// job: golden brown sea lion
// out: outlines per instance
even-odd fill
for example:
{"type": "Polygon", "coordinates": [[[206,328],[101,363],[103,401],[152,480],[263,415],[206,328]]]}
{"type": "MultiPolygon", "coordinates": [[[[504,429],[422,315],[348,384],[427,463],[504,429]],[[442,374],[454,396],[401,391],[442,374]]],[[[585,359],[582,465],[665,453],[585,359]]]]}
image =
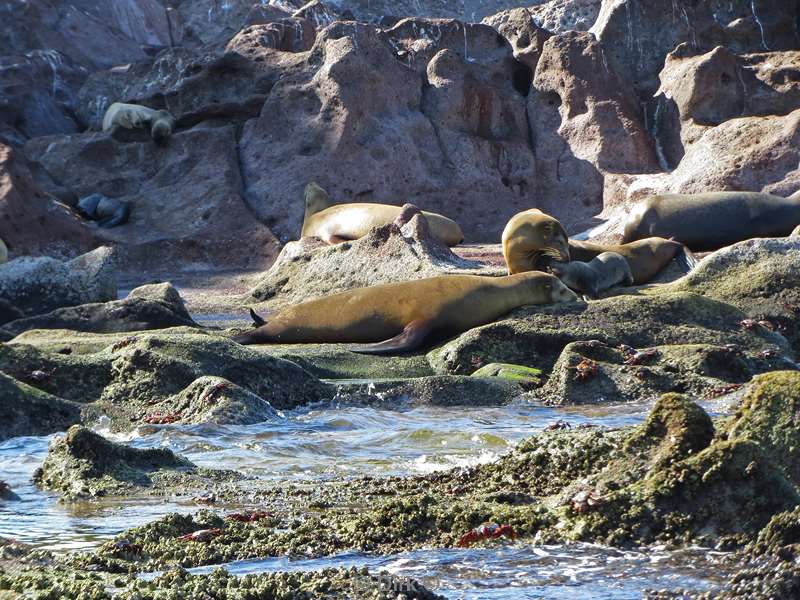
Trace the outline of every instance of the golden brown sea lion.
{"type": "Polygon", "coordinates": [[[175,125],[175,119],[172,114],[164,110],[157,110],[147,107],[134,104],[114,103],[106,111],[103,121],[103,131],[113,134],[120,128],[131,129],[149,129],[153,140],[162,144],[173,132],[175,125]]]}
{"type": "Polygon", "coordinates": [[[508,222],[502,233],[502,243],[503,255],[510,275],[545,268],[549,260],[561,262],[569,262],[570,256],[566,231],[558,220],[537,209],[532,209],[515,214],[508,222]]]}
{"type": "Polygon", "coordinates": [[[800,225],[799,225],[792,231],[791,236],[800,236],[800,225]]]}
{"type": "Polygon", "coordinates": [[[605,252],[612,252],[622,255],[629,264],[634,283],[638,285],[648,282],[664,268],[671,260],[676,259],[684,272],[688,273],[695,267],[696,260],[689,250],[682,244],[675,241],[657,237],[652,237],[625,244],[599,244],[585,241],[569,240],[570,254],[573,260],[587,262],[605,252]]]}
{"type": "Polygon", "coordinates": [[[744,192],[709,192],[696,194],[665,194],[648,197],[637,205],[631,212],[624,226],[623,242],[628,242],[652,236],[660,236],[674,239],[694,250],[714,250],[737,242],[756,237],[785,237],[800,223],[800,197],[794,196],[786,198],[764,193],[744,192]]]}
{"type": "MultiPolygon", "coordinates": [[[[371,229],[385,225],[394,221],[402,211],[400,206],[369,203],[349,203],[334,205],[323,188],[312,182],[307,185],[305,191],[305,212],[301,235],[318,237],[327,243],[332,244],[360,238],[368,234],[371,229]]],[[[433,235],[448,246],[455,246],[463,240],[463,234],[459,225],[450,219],[436,213],[421,211],[426,217],[433,235]]]]}
{"type": "Polygon", "coordinates": [[[252,313],[259,328],[232,338],[242,344],[275,343],[367,343],[351,349],[356,352],[382,354],[413,350],[421,345],[430,334],[442,339],[490,322],[522,305],[573,302],[578,297],[554,276],[539,271],[503,277],[460,275],[442,276],[355,289],[281,309],[269,315],[265,321],[252,313]]]}

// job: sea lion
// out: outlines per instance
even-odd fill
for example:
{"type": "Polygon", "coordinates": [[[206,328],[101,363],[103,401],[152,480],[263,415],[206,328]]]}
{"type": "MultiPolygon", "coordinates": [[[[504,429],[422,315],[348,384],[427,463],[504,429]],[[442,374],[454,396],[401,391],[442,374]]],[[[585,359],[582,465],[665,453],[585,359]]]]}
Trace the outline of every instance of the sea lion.
{"type": "Polygon", "coordinates": [[[103,132],[110,132],[113,136],[120,128],[131,129],[149,129],[152,139],[158,143],[164,143],[172,133],[175,127],[175,118],[170,112],[163,110],[158,110],[136,104],[114,103],[106,111],[103,121],[103,132]]]}
{"type": "Polygon", "coordinates": [[[622,255],[628,263],[635,284],[639,285],[648,282],[660,272],[671,260],[676,259],[684,273],[690,272],[696,265],[696,260],[692,253],[682,244],[676,241],[657,237],[652,237],[624,244],[600,244],[591,242],[575,240],[569,240],[570,254],[573,260],[587,262],[606,252],[612,252],[622,255]]]}
{"type": "Polygon", "coordinates": [[[107,197],[98,193],[94,193],[79,200],[77,207],[80,213],[88,219],[98,221],[98,227],[109,228],[121,225],[127,222],[130,214],[130,208],[127,202],[116,199],[107,197]]]}
{"type": "Polygon", "coordinates": [[[6,245],[4,241],[0,238],[0,264],[5,264],[8,260],[8,250],[6,245]]]}
{"type": "Polygon", "coordinates": [[[568,263],[550,262],[550,271],[555,275],[572,290],[585,294],[594,299],[598,298],[600,292],[619,284],[627,286],[633,285],[634,281],[629,264],[623,256],[614,252],[603,252],[588,262],[573,261],[568,263]]]}
{"type": "Polygon", "coordinates": [[[800,225],[799,225],[792,231],[791,236],[800,236],[800,225]]]}
{"type": "Polygon", "coordinates": [[[531,304],[575,302],[578,297],[553,275],[540,272],[526,273],[502,277],[466,275],[440,276],[355,289],[281,309],[269,315],[265,320],[251,313],[258,328],[232,339],[242,344],[275,343],[365,343],[351,351],[372,354],[385,354],[410,351],[420,347],[429,335],[444,338],[490,322],[520,306],[531,304]]]}
{"type": "MultiPolygon", "coordinates": [[[[305,191],[305,212],[301,235],[318,237],[330,245],[360,238],[368,234],[371,229],[393,222],[401,214],[401,207],[397,206],[371,203],[355,203],[333,204],[324,189],[313,182],[307,185],[305,191]]],[[[463,240],[463,233],[458,224],[448,218],[436,213],[421,211],[427,218],[432,234],[448,246],[455,246],[463,240]]]]}
{"type": "Polygon", "coordinates": [[[502,248],[509,275],[535,270],[542,270],[551,259],[560,262],[570,262],[570,255],[566,231],[559,221],[537,209],[530,209],[513,215],[502,232],[502,248]]]}
{"type": "Polygon", "coordinates": [[[713,250],[754,237],[785,237],[800,223],[800,198],[797,194],[787,198],[764,193],[746,192],[709,192],[694,194],[665,194],[648,197],[635,206],[629,215],[624,226],[623,242],[629,242],[652,236],[659,236],[671,238],[686,245],[691,249],[700,251],[713,250]]]}

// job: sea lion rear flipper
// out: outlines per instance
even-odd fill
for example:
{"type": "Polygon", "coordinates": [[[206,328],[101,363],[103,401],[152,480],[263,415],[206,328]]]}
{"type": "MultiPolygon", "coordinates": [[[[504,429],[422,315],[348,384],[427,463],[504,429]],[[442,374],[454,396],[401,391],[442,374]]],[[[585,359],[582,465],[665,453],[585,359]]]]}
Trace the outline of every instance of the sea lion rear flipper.
{"type": "Polygon", "coordinates": [[[691,251],[684,245],[683,248],[675,257],[679,266],[680,266],[684,273],[690,273],[697,265],[697,260],[691,251]]]}
{"type": "Polygon", "coordinates": [[[253,308],[249,308],[249,313],[254,323],[254,326],[259,327],[265,325],[266,321],[255,312],[253,308]]]}
{"type": "Polygon", "coordinates": [[[368,354],[390,354],[400,352],[407,352],[415,349],[419,347],[431,329],[432,325],[431,321],[425,320],[417,320],[408,323],[401,333],[387,340],[381,342],[356,346],[349,348],[352,352],[368,354]]]}

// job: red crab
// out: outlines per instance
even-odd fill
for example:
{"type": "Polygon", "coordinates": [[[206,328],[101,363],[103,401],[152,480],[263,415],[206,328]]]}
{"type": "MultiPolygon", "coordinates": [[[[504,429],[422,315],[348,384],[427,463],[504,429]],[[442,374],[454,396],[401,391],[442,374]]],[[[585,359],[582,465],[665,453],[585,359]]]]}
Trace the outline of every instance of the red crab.
{"type": "Polygon", "coordinates": [[[182,413],[176,413],[164,414],[157,412],[143,418],[143,421],[148,424],[157,424],[157,425],[174,423],[182,418],[182,413]]]}
{"type": "Polygon", "coordinates": [[[222,535],[222,530],[218,528],[214,528],[210,529],[204,529],[196,531],[192,533],[181,536],[178,539],[182,541],[189,541],[205,543],[209,542],[215,538],[222,535]]]}
{"type": "Polygon", "coordinates": [[[574,511],[580,513],[584,513],[588,512],[593,508],[602,504],[604,500],[603,496],[594,489],[580,491],[573,496],[570,501],[571,506],[574,511]]]}
{"type": "Polygon", "coordinates": [[[114,343],[111,347],[111,351],[114,352],[127,346],[133,343],[138,339],[137,336],[128,336],[114,343]]]}
{"type": "Polygon", "coordinates": [[[264,511],[249,511],[243,513],[237,512],[228,514],[225,518],[234,521],[247,523],[248,522],[256,522],[270,517],[270,514],[264,511]]]}
{"type": "Polygon", "coordinates": [[[583,358],[575,367],[567,367],[576,371],[574,379],[582,381],[595,377],[598,372],[598,365],[593,359],[583,358]]]}
{"type": "Polygon", "coordinates": [[[761,350],[758,354],[759,358],[766,359],[776,358],[780,356],[780,352],[773,348],[766,348],[768,349],[761,350]]]}
{"type": "Polygon", "coordinates": [[[563,420],[557,420],[557,421],[550,423],[545,428],[546,431],[563,430],[571,428],[571,424],[563,420]]]}
{"type": "Polygon", "coordinates": [[[714,398],[732,393],[736,391],[741,388],[743,384],[738,384],[734,383],[715,387],[708,391],[706,397],[710,398],[714,398]]]}
{"type": "Polygon", "coordinates": [[[461,536],[456,545],[458,547],[468,547],[475,542],[484,539],[492,539],[504,536],[514,539],[517,537],[515,531],[511,525],[499,525],[495,523],[484,523],[461,536]]]}
{"type": "Polygon", "coordinates": [[[648,350],[637,351],[627,354],[623,362],[627,365],[639,365],[646,361],[659,356],[659,352],[654,349],[646,349],[648,350]]]}
{"type": "Polygon", "coordinates": [[[141,546],[138,544],[132,544],[129,540],[125,539],[121,539],[113,543],[112,547],[113,553],[133,554],[137,554],[141,552],[141,546]]]}

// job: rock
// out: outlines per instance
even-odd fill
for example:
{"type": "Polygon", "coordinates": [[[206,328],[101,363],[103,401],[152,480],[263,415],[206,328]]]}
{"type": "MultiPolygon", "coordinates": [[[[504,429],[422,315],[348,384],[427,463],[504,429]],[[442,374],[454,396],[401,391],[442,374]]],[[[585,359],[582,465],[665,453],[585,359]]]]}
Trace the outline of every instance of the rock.
{"type": "Polygon", "coordinates": [[[295,18],[298,18],[310,21],[316,28],[321,29],[326,27],[337,20],[356,20],[352,18],[348,19],[341,18],[324,3],[319,0],[310,0],[291,15],[295,18]]]}
{"type": "Polygon", "coordinates": [[[728,429],[728,440],[747,440],[758,443],[774,463],[778,465],[795,485],[800,484],[800,464],[797,459],[800,454],[800,436],[796,422],[798,410],[800,406],[800,373],[789,371],[777,371],[756,377],[748,389],[728,429]]]}
{"type": "Polygon", "coordinates": [[[471,377],[479,377],[481,378],[494,377],[518,383],[524,387],[532,386],[537,388],[541,381],[542,371],[538,369],[520,365],[504,363],[490,363],[479,368],[471,374],[471,377]]]}
{"type": "Polygon", "coordinates": [[[161,329],[182,326],[195,327],[197,326],[188,313],[179,294],[171,284],[165,284],[144,286],[134,289],[126,299],[102,303],[85,304],[73,307],[60,308],[50,312],[10,322],[3,326],[2,331],[7,332],[13,337],[32,329],[66,329],[77,331],[101,333],[130,332],[161,329]]]}
{"type": "Polygon", "coordinates": [[[752,239],[723,248],[705,257],[691,273],[669,285],[667,289],[678,291],[690,291],[736,306],[750,318],[763,321],[781,333],[788,339],[796,353],[800,350],[800,241],[795,237],[773,239],[752,239]]]}
{"type": "Polygon", "coordinates": [[[75,214],[36,184],[24,156],[0,143],[0,236],[6,243],[12,256],[28,256],[45,255],[68,258],[97,247],[101,243],[75,214]]]}
{"type": "Polygon", "coordinates": [[[4,417],[0,421],[0,441],[19,436],[40,436],[62,431],[81,420],[81,408],[79,404],[56,397],[13,379],[0,371],[0,408],[4,417]]]}
{"type": "Polygon", "coordinates": [[[213,478],[219,481],[240,479],[234,472],[199,469],[191,462],[167,449],[138,449],[111,442],[84,427],[77,425],[70,428],[64,437],[53,439],[43,465],[34,474],[34,483],[43,490],[57,491],[68,498],[95,497],[126,494],[153,487],[179,486],[183,494],[192,486],[196,489],[204,485],[203,478],[213,478]]]}
{"type": "Polygon", "coordinates": [[[483,273],[480,263],[461,259],[428,231],[424,216],[418,215],[400,229],[393,223],[373,230],[365,238],[334,245],[327,245],[313,238],[304,238],[286,245],[269,271],[262,276],[247,296],[240,298],[242,304],[264,303],[271,308],[305,301],[352,289],[387,283],[418,279],[452,273],[483,273]]]}
{"type": "Polygon", "coordinates": [[[20,257],[0,266],[0,297],[26,315],[34,315],[44,313],[59,308],[117,299],[116,262],[112,249],[108,247],[102,247],[66,262],[46,257],[20,257]]]}
{"type": "Polygon", "coordinates": [[[516,8],[511,10],[501,12],[483,19],[482,23],[490,26],[497,30],[502,36],[506,38],[513,48],[514,58],[531,69],[528,76],[532,77],[541,54],[543,45],[554,34],[545,28],[538,25],[530,8],[516,8]]]}
{"type": "Polygon", "coordinates": [[[255,220],[240,196],[241,184],[233,126],[213,128],[198,128],[173,134],[165,147],[155,146],[144,131],[142,142],[118,142],[106,134],[93,134],[38,138],[26,144],[26,151],[37,158],[52,177],[82,196],[97,192],[130,203],[131,213],[127,224],[111,229],[98,229],[94,223],[88,225],[96,237],[115,244],[123,270],[156,273],[177,268],[201,269],[224,268],[229,269],[263,267],[272,262],[276,252],[276,242],[269,229],[255,220]]]}
{"type": "Polygon", "coordinates": [[[316,29],[310,20],[302,18],[293,17],[261,25],[251,25],[242,30],[233,37],[226,47],[227,52],[238,52],[242,54],[254,53],[253,48],[269,48],[286,52],[304,52],[309,50],[313,45],[316,35],[316,29]]]}
{"type": "Polygon", "coordinates": [[[778,349],[779,353],[788,352],[788,344],[782,336],[762,328],[746,330],[739,324],[745,315],[733,306],[695,294],[667,292],[652,297],[622,296],[581,304],[517,309],[506,318],[464,333],[427,355],[435,372],[455,374],[471,372],[474,361],[489,362],[534,363],[547,372],[551,369],[560,353],[570,342],[598,340],[611,346],[623,344],[638,348],[678,344],[697,344],[721,346],[732,342],[741,349],[755,352],[767,348],[778,349]]]}
{"type": "Polygon", "coordinates": [[[537,26],[541,27],[553,33],[562,33],[566,31],[588,31],[594,24],[600,12],[602,0],[551,0],[528,8],[537,26]]]}
{"type": "Polygon", "coordinates": [[[562,351],[545,386],[536,392],[536,396],[553,405],[639,402],[656,398],[669,391],[677,391],[708,399],[735,392],[755,374],[781,368],[791,368],[794,364],[778,354],[773,358],[762,358],[756,353],[747,354],[737,349],[723,346],[679,344],[634,350],[627,352],[590,341],[569,343],[562,351]],[[625,364],[633,357],[633,364],[625,364]]]}
{"type": "Polygon", "coordinates": [[[187,407],[182,412],[182,416],[178,422],[190,424],[247,425],[275,419],[279,414],[269,403],[248,390],[236,385],[225,379],[218,377],[203,376],[197,379],[168,402],[187,407]]]}
{"type": "Polygon", "coordinates": [[[36,50],[21,56],[0,56],[0,105],[4,106],[0,120],[0,140],[19,145],[31,137],[56,133],[73,133],[79,129],[74,117],[77,91],[87,76],[87,71],[56,50],[36,50]]]}
{"type": "Polygon", "coordinates": [[[15,320],[23,318],[22,312],[9,302],[0,298],[0,326],[15,320]]]}
{"type": "Polygon", "coordinates": [[[85,404],[85,418],[104,416],[111,417],[113,430],[125,430],[142,423],[161,424],[179,421],[186,406],[180,393],[197,379],[206,376],[221,377],[260,397],[279,411],[332,397],[331,388],[293,363],[232,342],[224,338],[200,333],[193,329],[176,328],[119,338],[104,349],[87,354],[48,352],[17,342],[0,345],[0,370],[39,389],[85,404]],[[32,377],[33,370],[42,374],[38,377],[32,377]]]}

